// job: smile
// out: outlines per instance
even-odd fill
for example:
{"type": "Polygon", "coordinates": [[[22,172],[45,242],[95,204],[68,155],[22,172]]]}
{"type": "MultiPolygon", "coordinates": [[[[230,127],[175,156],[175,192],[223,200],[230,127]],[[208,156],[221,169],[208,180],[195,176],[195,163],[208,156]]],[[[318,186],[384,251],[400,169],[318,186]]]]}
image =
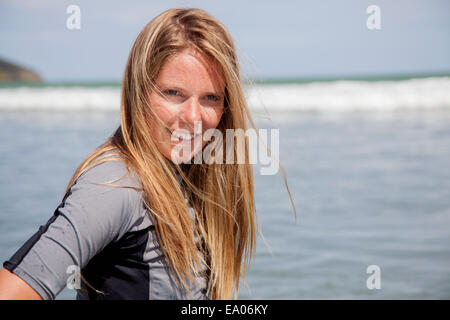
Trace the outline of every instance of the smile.
{"type": "Polygon", "coordinates": [[[201,133],[197,134],[193,135],[195,134],[180,132],[173,132],[168,129],[167,129],[169,133],[170,133],[172,137],[176,138],[175,142],[189,142],[201,136],[201,133]]]}

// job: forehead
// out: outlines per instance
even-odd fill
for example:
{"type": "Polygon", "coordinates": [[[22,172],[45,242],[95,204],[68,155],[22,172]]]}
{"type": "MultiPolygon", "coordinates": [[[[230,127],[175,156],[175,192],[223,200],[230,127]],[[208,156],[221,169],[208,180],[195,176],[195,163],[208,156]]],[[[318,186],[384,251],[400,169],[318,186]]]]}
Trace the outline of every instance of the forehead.
{"type": "Polygon", "coordinates": [[[168,59],[161,69],[157,79],[158,85],[174,85],[186,87],[186,89],[193,89],[208,90],[223,91],[224,89],[225,83],[221,67],[217,62],[194,49],[187,48],[168,59]]]}

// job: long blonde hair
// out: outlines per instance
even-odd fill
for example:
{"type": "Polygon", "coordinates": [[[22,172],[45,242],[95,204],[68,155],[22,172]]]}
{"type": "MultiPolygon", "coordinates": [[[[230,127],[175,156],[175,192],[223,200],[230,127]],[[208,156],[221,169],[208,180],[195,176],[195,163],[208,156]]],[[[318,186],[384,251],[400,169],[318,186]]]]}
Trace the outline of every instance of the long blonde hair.
{"type": "MultiPolygon", "coordinates": [[[[170,9],[157,16],[145,26],[136,39],[128,58],[123,78],[120,115],[120,125],[111,137],[87,157],[76,170],[67,187],[66,193],[78,177],[90,168],[103,162],[114,160],[103,156],[105,152],[117,150],[112,153],[125,160],[129,171],[134,170],[141,180],[143,200],[155,223],[158,237],[167,260],[180,282],[189,292],[186,280],[192,280],[202,260],[199,250],[203,250],[208,270],[208,294],[210,299],[229,299],[237,296],[240,278],[246,274],[250,263],[254,255],[257,226],[254,198],[253,167],[249,164],[192,164],[187,174],[159,152],[147,128],[155,116],[148,98],[150,90],[156,90],[155,80],[167,59],[189,47],[194,48],[217,63],[222,68],[226,91],[224,112],[217,128],[224,134],[226,129],[247,129],[247,121],[255,128],[254,124],[246,105],[234,42],[225,27],[208,13],[200,9],[170,9]],[[189,215],[182,188],[176,177],[176,170],[180,174],[196,215],[196,221],[189,215]],[[198,236],[204,241],[200,249],[194,241],[198,236]]],[[[244,148],[248,160],[249,144],[246,136],[244,148]]]]}

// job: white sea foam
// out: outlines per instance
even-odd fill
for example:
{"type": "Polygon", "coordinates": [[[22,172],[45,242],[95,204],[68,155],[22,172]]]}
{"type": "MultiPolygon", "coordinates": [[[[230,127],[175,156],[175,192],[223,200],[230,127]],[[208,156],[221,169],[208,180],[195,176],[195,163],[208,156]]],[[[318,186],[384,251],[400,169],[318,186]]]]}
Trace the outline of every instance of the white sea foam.
{"type": "MultiPolygon", "coordinates": [[[[443,109],[450,109],[450,77],[432,77],[428,78],[420,78],[398,81],[355,81],[343,80],[339,81],[281,84],[262,84],[245,88],[249,107],[254,110],[266,109],[274,111],[289,110],[328,112],[372,111],[422,110],[443,109]]],[[[71,110],[119,110],[120,100],[120,87],[75,87],[47,86],[39,88],[35,87],[0,88],[0,110],[56,110],[60,111],[71,110]]]]}
{"type": "Polygon", "coordinates": [[[350,81],[316,82],[303,84],[275,85],[264,85],[251,89],[248,93],[248,104],[254,108],[265,108],[269,110],[295,110],[337,112],[358,111],[392,111],[408,109],[426,109],[450,108],[450,77],[440,78],[421,78],[399,81],[350,81]]]}
{"type": "Polygon", "coordinates": [[[0,110],[53,110],[57,111],[90,110],[118,110],[120,103],[120,87],[72,87],[48,86],[43,88],[35,87],[0,88],[0,110]]]}

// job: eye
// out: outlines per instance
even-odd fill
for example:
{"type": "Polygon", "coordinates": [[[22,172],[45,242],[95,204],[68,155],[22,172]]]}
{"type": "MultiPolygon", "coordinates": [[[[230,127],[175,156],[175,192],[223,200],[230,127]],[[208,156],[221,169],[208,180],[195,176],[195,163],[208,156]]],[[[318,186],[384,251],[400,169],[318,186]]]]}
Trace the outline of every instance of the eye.
{"type": "Polygon", "coordinates": [[[169,89],[164,92],[168,95],[174,95],[172,96],[180,95],[180,92],[176,90],[169,89]]]}
{"type": "Polygon", "coordinates": [[[220,98],[218,96],[210,94],[211,95],[207,95],[207,99],[211,101],[219,101],[220,98]]]}
{"type": "Polygon", "coordinates": [[[163,89],[163,94],[166,100],[175,103],[181,103],[185,100],[185,96],[181,91],[174,89],[165,89],[164,91],[163,89]]]}

